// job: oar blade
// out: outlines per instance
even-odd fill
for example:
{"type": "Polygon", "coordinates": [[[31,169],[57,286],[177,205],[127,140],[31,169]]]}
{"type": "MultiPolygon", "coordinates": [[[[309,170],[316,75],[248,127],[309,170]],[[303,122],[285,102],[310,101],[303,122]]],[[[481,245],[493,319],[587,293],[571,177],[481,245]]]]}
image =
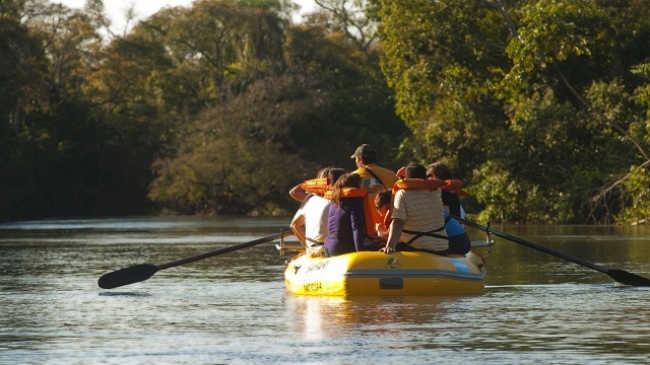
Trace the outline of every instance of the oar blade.
{"type": "Polygon", "coordinates": [[[98,286],[103,289],[110,289],[144,281],[154,275],[159,269],[157,266],[149,264],[143,264],[121,269],[101,276],[98,281],[98,286]]]}
{"type": "Polygon", "coordinates": [[[633,274],[626,271],[620,270],[608,270],[607,273],[613,280],[622,284],[633,286],[650,287],[650,279],[633,274]]]}

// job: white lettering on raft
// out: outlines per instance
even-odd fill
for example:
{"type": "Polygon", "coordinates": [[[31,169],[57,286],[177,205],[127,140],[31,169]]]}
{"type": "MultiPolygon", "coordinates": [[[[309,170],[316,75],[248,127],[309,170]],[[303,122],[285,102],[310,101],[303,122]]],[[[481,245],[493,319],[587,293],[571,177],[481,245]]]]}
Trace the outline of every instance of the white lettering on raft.
{"type": "Polygon", "coordinates": [[[323,261],[311,264],[310,265],[306,270],[305,273],[308,273],[314,271],[320,271],[326,269],[330,262],[328,259],[327,261],[323,261]]]}

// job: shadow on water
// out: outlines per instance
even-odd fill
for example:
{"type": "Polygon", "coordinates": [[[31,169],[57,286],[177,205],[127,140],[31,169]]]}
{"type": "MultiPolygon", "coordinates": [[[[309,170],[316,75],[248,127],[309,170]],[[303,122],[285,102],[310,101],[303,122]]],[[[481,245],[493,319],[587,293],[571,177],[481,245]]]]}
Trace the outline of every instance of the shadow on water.
{"type": "Polygon", "coordinates": [[[144,292],[133,292],[113,291],[103,291],[98,293],[99,296],[108,296],[106,297],[117,296],[138,297],[150,297],[151,295],[150,293],[144,292]]]}

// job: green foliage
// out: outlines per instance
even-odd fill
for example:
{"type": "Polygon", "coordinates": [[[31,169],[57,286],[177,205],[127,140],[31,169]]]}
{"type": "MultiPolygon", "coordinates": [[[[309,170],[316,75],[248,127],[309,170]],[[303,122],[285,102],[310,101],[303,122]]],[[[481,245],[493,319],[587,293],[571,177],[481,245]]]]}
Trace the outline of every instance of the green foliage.
{"type": "Polygon", "coordinates": [[[457,168],[457,176],[465,180],[474,196],[467,205],[484,217],[513,221],[574,222],[610,223],[628,204],[629,194],[636,195],[615,182],[625,177],[629,168],[647,163],[647,121],[648,110],[646,81],[633,75],[644,75],[644,63],[650,55],[650,34],[649,9],[643,1],[568,1],[550,0],[513,2],[495,1],[460,2],[430,2],[377,0],[380,31],[386,53],[381,65],[390,85],[395,89],[398,111],[412,131],[414,140],[402,145],[420,161],[444,160],[457,168]]]}
{"type": "MultiPolygon", "coordinates": [[[[294,118],[291,123],[291,134],[286,142],[291,150],[319,167],[338,165],[346,168],[351,165],[349,155],[361,143],[372,143],[381,153],[382,163],[391,164],[391,147],[396,146],[405,132],[404,125],[395,114],[392,96],[377,66],[365,62],[365,55],[339,35],[329,35],[321,28],[292,28],[289,33],[286,57],[288,68],[285,73],[300,76],[300,80],[294,84],[291,93],[302,98],[305,102],[304,113],[294,118]]],[[[307,176],[311,177],[314,171],[309,171],[307,176]]]]}
{"type": "Polygon", "coordinates": [[[650,189],[648,188],[650,185],[650,174],[646,167],[632,167],[629,175],[625,182],[625,188],[630,201],[617,219],[622,221],[635,222],[642,220],[646,220],[646,224],[650,218],[650,189]]]}
{"type": "Polygon", "coordinates": [[[296,207],[287,194],[291,187],[314,174],[322,165],[351,164],[349,154],[359,143],[370,142],[388,151],[404,132],[404,125],[395,115],[391,95],[376,64],[375,50],[357,48],[347,36],[318,27],[290,28],[288,13],[293,6],[284,0],[198,1],[188,8],[166,8],[118,37],[109,31],[102,0],[89,1],[82,12],[42,0],[27,0],[3,5],[0,20],[0,94],[0,174],[10,177],[0,181],[0,219],[22,219],[35,216],[141,214],[151,211],[153,199],[158,208],[189,213],[271,214],[286,213],[296,207]]]}
{"type": "Polygon", "coordinates": [[[264,116],[257,114],[265,112],[261,108],[250,112],[250,121],[240,120],[239,110],[232,109],[229,105],[211,109],[194,122],[192,132],[183,139],[183,149],[176,158],[166,161],[161,161],[159,165],[159,176],[152,185],[150,196],[153,200],[167,204],[174,209],[183,213],[226,214],[268,214],[276,211],[278,202],[282,202],[280,194],[286,194],[295,183],[295,178],[305,167],[299,158],[282,152],[282,145],[268,138],[271,131],[263,131],[269,125],[256,125],[255,121],[264,116]],[[264,207],[260,202],[274,202],[274,205],[264,207]]]}
{"type": "Polygon", "coordinates": [[[298,182],[312,177],[319,168],[334,164],[344,166],[350,163],[349,153],[360,143],[359,136],[371,139],[379,148],[397,140],[391,133],[400,133],[403,127],[390,107],[387,88],[381,81],[379,73],[368,68],[355,48],[338,38],[330,36],[318,28],[291,28],[288,33],[286,49],[286,70],[258,78],[241,91],[231,92],[225,100],[209,109],[190,123],[174,157],[159,161],[158,170],[161,176],[153,182],[150,197],[155,201],[169,205],[182,212],[195,211],[224,214],[267,214],[273,212],[287,212],[296,205],[286,193],[298,182]]]}
{"type": "Polygon", "coordinates": [[[644,0],[567,0],[442,2],[375,0],[368,6],[356,1],[321,1],[322,10],[302,26],[291,26],[289,15],[293,5],[283,0],[199,0],[190,7],[165,8],[118,37],[108,32],[102,0],[89,1],[82,12],[43,0],[0,2],[0,177],[0,219],[20,219],[42,215],[84,215],[143,214],[154,208],[190,213],[221,214],[279,214],[296,208],[286,191],[324,166],[354,167],[348,156],[359,143],[371,143],[380,150],[380,165],[395,167],[410,161],[448,163],[472,195],[464,204],[469,211],[487,220],[590,223],[633,221],[648,217],[648,166],[650,162],[650,9],[644,0]]]}

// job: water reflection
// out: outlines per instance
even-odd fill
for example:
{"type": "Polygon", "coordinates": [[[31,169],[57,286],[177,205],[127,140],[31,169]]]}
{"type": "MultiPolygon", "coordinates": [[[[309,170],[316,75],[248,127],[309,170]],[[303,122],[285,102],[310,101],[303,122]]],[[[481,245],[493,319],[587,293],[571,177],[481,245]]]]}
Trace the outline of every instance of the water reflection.
{"type": "Polygon", "coordinates": [[[469,297],[392,297],[388,298],[372,297],[356,297],[347,299],[322,297],[303,297],[290,295],[286,298],[285,305],[287,318],[296,316],[301,319],[301,323],[296,323],[299,337],[313,341],[317,341],[337,337],[352,337],[365,333],[381,337],[402,336],[406,328],[425,324],[433,327],[449,325],[449,321],[460,321],[464,316],[463,304],[469,297]]]}
{"type": "MultiPolygon", "coordinates": [[[[372,338],[380,345],[405,345],[412,349],[448,349],[460,351],[482,351],[506,353],[545,351],[556,351],[578,355],[614,357],[625,355],[635,358],[647,360],[650,347],[644,336],[650,329],[647,324],[648,310],[644,302],[650,292],[644,288],[618,288],[607,285],[570,285],[497,286],[488,287],[484,295],[471,297],[425,298],[362,298],[346,299],[289,296],[285,302],[286,318],[300,318],[294,324],[296,337],[315,342],[330,342],[336,339],[372,338]]],[[[549,357],[539,353],[539,360],[549,357]]]]}

